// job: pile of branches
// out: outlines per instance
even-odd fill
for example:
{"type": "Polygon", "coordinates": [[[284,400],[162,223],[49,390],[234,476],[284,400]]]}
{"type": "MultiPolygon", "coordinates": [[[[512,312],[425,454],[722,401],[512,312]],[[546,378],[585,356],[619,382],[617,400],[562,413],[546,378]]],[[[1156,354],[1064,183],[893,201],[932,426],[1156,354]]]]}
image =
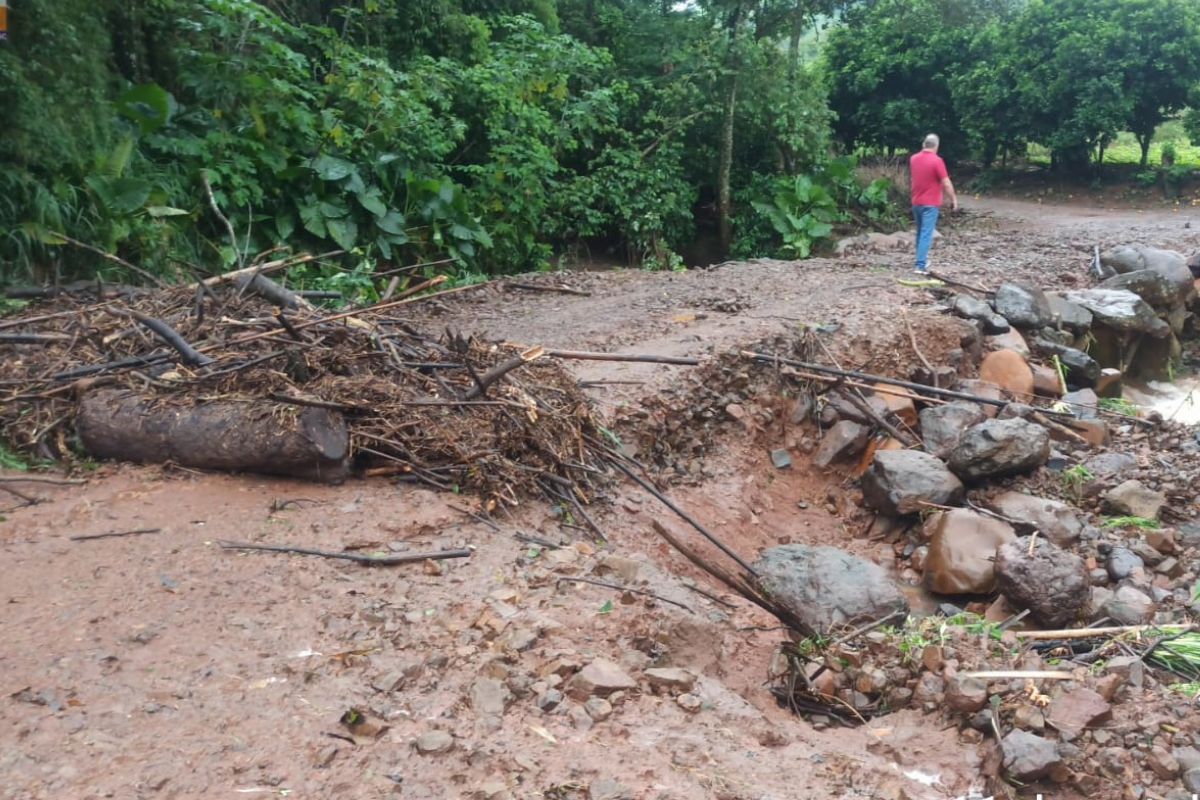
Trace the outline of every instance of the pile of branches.
{"type": "Polygon", "coordinates": [[[521,495],[546,494],[556,501],[588,502],[601,475],[604,455],[600,429],[577,383],[561,364],[540,352],[467,338],[449,331],[435,338],[418,331],[397,315],[405,304],[419,300],[445,278],[429,280],[373,306],[337,313],[313,307],[305,298],[266,278],[266,273],[310,260],[309,256],[271,262],[190,285],[158,288],[79,287],[53,293],[19,315],[0,318],[0,440],[33,457],[68,461],[78,454],[75,425],[80,399],[104,386],[135,392],[152,406],[192,407],[224,400],[248,401],[274,407],[327,409],[345,418],[355,470],[372,474],[397,474],[440,488],[476,492],[497,503],[515,504],[521,495]]]}

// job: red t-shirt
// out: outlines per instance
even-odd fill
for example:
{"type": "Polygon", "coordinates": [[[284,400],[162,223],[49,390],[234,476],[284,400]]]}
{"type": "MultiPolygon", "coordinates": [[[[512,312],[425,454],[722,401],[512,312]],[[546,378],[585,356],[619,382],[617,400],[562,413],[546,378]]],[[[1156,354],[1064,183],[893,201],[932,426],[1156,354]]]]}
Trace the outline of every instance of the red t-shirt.
{"type": "Polygon", "coordinates": [[[948,177],[947,169],[942,158],[932,151],[923,150],[910,157],[911,187],[912,206],[942,206],[942,180],[948,177]]]}

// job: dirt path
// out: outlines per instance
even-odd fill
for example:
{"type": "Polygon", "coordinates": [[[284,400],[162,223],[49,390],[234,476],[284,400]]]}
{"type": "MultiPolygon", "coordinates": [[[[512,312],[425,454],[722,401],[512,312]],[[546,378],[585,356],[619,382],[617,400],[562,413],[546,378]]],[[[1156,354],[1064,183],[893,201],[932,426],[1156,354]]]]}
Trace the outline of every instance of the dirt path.
{"type": "MultiPolygon", "coordinates": [[[[765,687],[777,634],[764,614],[729,596],[715,603],[684,583],[721,591],[652,534],[650,520],[668,520],[650,501],[625,489],[598,515],[616,558],[583,543],[552,549],[517,540],[518,533],[559,543],[565,530],[550,509],[531,503],[493,531],[454,509],[471,501],[377,480],[329,486],[105,465],[82,487],[33,487],[47,502],[3,514],[0,640],[0,798],[193,797],[777,798],[814,797],[958,798],[980,785],[982,765],[977,750],[915,712],[901,712],[856,730],[822,731],[778,708],[765,687]],[[636,678],[650,665],[676,665],[698,672],[696,711],[667,693],[629,691],[591,709],[566,698],[555,708],[537,707],[565,668],[607,658],[636,678]],[[470,546],[470,559],[377,570],[313,558],[222,551],[220,538],[400,552],[470,546]],[[559,579],[582,574],[617,582],[644,578],[656,594],[688,608],[559,579]],[[350,708],[388,726],[376,736],[338,722],[350,708]],[[159,533],[74,543],[69,535],[159,527],[159,533]]],[[[562,348],[709,356],[810,325],[836,326],[836,350],[848,364],[888,372],[913,362],[900,312],[905,307],[930,351],[957,346],[936,338],[925,292],[900,285],[910,256],[893,252],[805,262],[758,261],[677,275],[636,271],[564,277],[591,297],[480,289],[423,308],[415,324],[562,348]]],[[[1084,212],[978,200],[965,221],[949,222],[934,267],[962,279],[993,285],[1005,277],[1035,277],[1044,285],[1079,285],[1096,236],[1196,250],[1200,235],[1173,215],[1084,212]]],[[[824,508],[838,488],[828,477],[802,469],[780,474],[767,466],[768,432],[749,423],[743,433],[712,442],[704,480],[673,493],[745,554],[784,541],[833,543],[886,562],[892,558],[824,508]]],[[[688,368],[575,361],[584,380],[634,382],[597,386],[591,391],[606,413],[639,408],[642,398],[673,390],[687,394],[688,368]]]]}

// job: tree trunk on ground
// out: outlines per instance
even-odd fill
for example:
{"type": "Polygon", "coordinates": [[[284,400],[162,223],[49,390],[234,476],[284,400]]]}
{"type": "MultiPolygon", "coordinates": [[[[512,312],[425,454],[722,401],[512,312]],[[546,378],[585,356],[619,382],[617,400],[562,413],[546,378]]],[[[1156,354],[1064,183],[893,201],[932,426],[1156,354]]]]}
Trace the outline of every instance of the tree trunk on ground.
{"type": "Polygon", "coordinates": [[[341,415],[330,410],[257,401],[224,400],[196,405],[145,398],[126,390],[104,389],[87,393],[80,402],[76,426],[85,450],[94,457],[146,463],[172,463],[194,468],[272,474],[322,481],[339,481],[348,474],[349,434],[341,415]]]}

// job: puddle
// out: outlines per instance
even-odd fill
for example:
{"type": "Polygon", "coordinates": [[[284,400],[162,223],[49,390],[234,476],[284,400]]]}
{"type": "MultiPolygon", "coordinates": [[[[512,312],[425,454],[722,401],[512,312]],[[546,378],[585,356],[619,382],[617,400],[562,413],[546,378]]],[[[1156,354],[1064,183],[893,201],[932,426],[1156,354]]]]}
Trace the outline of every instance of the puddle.
{"type": "Polygon", "coordinates": [[[1200,425],[1200,375],[1189,375],[1172,382],[1160,382],[1154,381],[1139,385],[1126,385],[1123,392],[1124,398],[1147,410],[1157,411],[1166,419],[1189,425],[1200,425]]]}

